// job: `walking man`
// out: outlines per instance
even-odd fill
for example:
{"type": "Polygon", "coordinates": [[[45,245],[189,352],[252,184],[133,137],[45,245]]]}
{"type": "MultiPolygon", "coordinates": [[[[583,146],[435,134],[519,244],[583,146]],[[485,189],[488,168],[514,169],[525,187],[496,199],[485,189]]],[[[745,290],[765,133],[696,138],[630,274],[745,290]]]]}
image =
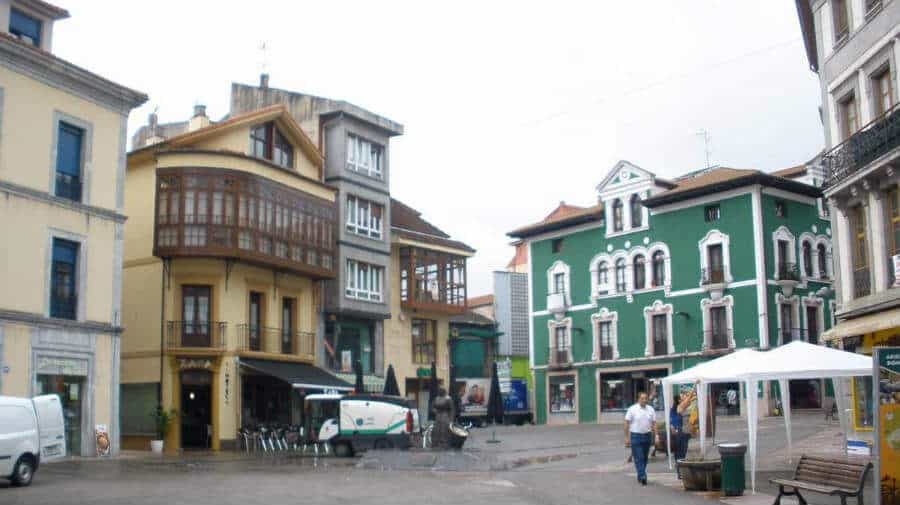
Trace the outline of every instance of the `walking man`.
{"type": "Polygon", "coordinates": [[[638,402],[628,409],[625,416],[625,446],[631,448],[632,456],[636,469],[638,482],[643,485],[647,484],[646,466],[650,448],[656,435],[656,429],[655,410],[648,403],[648,394],[643,392],[639,394],[638,402]]]}

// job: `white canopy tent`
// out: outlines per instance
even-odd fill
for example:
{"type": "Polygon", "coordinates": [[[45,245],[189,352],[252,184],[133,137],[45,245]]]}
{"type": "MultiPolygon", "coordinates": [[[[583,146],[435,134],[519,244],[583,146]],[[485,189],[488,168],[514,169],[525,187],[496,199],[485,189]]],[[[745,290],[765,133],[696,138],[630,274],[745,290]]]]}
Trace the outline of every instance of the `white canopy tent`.
{"type": "MultiPolygon", "coordinates": [[[[795,379],[843,378],[870,375],[872,371],[872,357],[842,351],[800,341],[796,341],[766,352],[743,349],[714,360],[706,362],[663,379],[664,402],[666,415],[670,412],[673,398],[672,385],[700,382],[698,401],[700,420],[706,420],[707,386],[711,383],[740,382],[744,384],[747,392],[748,449],[751,461],[751,487],[755,492],[758,414],[758,396],[756,392],[760,381],[777,380],[781,391],[789,454],[792,447],[790,402],[788,381],[795,379]]],[[[846,432],[847,425],[845,417],[846,407],[842,380],[834,380],[835,394],[842,430],[846,432]]],[[[700,438],[701,454],[705,455],[706,443],[706,422],[700,421],[700,438]]],[[[667,430],[667,442],[671,442],[670,430],[667,430]]],[[[672,456],[669,450],[669,465],[672,469],[672,456]]]]}

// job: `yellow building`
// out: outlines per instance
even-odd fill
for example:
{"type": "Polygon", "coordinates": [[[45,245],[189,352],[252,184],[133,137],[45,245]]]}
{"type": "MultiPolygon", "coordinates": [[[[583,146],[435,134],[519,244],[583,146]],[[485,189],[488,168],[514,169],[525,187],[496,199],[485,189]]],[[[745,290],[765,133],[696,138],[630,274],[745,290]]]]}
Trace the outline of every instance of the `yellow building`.
{"type": "Polygon", "coordinates": [[[59,393],[65,410],[68,451],[72,454],[86,456],[119,450],[119,363],[121,320],[121,273],[123,245],[126,123],[130,110],[147,100],[145,95],[114,83],[53,55],[52,44],[54,22],[68,17],[67,11],[38,0],[0,0],[0,233],[4,238],[0,259],[0,394],[28,397],[46,393],[59,393]],[[96,443],[95,432],[107,430],[111,444],[96,443]]]}
{"type": "Polygon", "coordinates": [[[129,222],[125,238],[122,385],[124,445],[145,450],[153,434],[153,421],[149,415],[161,399],[163,407],[179,413],[166,442],[167,450],[196,447],[216,449],[234,447],[238,428],[266,423],[300,423],[303,393],[334,389],[348,389],[352,386],[315,366],[317,352],[316,335],[320,323],[321,281],[335,277],[336,190],[323,182],[323,156],[283,106],[277,105],[211,123],[202,105],[174,137],[152,114],[150,124],[136,135],[134,150],[128,156],[126,204],[129,222]]]}
{"type": "Polygon", "coordinates": [[[394,367],[401,394],[416,402],[423,420],[427,412],[432,362],[435,364],[438,379],[442,387],[449,387],[449,349],[450,317],[466,311],[466,259],[474,254],[475,250],[461,242],[453,240],[450,236],[422,218],[418,211],[396,200],[391,199],[391,293],[391,318],[385,322],[385,362],[394,367]]]}

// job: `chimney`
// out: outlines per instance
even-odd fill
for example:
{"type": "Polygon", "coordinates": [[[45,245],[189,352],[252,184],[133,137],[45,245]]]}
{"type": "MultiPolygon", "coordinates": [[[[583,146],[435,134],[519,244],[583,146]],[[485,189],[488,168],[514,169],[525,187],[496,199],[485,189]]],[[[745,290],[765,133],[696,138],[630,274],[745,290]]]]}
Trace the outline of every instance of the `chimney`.
{"type": "Polygon", "coordinates": [[[269,74],[267,73],[262,73],[260,76],[260,83],[259,87],[263,89],[267,89],[269,85],[269,74]]]}
{"type": "Polygon", "coordinates": [[[207,126],[210,124],[210,120],[206,115],[206,106],[201,104],[194,105],[194,113],[189,122],[188,131],[194,131],[207,126]]]}

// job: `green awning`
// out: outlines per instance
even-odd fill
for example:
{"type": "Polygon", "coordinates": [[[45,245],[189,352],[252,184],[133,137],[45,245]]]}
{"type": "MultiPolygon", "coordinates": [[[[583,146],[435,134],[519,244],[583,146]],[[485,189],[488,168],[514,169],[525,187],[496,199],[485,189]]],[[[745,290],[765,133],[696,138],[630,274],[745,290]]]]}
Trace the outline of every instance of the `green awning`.
{"type": "Polygon", "coordinates": [[[496,338],[503,335],[505,333],[496,331],[483,329],[473,328],[460,328],[459,331],[459,336],[463,337],[467,336],[485,338],[496,338]]]}

